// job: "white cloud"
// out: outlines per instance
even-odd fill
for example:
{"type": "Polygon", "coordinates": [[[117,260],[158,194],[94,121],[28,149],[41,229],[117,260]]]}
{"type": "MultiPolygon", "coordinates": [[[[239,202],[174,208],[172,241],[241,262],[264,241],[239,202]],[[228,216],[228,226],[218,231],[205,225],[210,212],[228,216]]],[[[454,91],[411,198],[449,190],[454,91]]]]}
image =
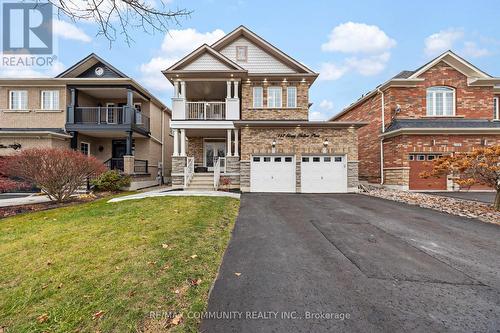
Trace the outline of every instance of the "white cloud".
{"type": "Polygon", "coordinates": [[[435,56],[445,51],[453,48],[454,43],[455,43],[464,37],[464,33],[462,29],[449,28],[449,29],[440,31],[429,36],[424,41],[425,45],[424,52],[429,56],[435,56]]]}
{"type": "Polygon", "coordinates": [[[476,42],[469,41],[465,41],[467,42],[464,42],[464,48],[462,52],[461,52],[464,56],[469,57],[477,58],[478,57],[488,56],[492,54],[491,53],[488,49],[483,47],[479,47],[476,42]]]}
{"type": "Polygon", "coordinates": [[[53,29],[54,35],[66,39],[79,41],[87,43],[91,42],[91,37],[87,35],[84,31],[73,24],[66,21],[60,20],[53,20],[53,29]]]}
{"type": "Polygon", "coordinates": [[[166,69],[198,47],[205,43],[210,45],[226,34],[220,29],[216,29],[210,32],[203,33],[191,28],[180,30],[170,30],[165,36],[157,56],[153,57],[149,62],[140,65],[139,69],[142,75],[139,79],[145,86],[154,91],[161,92],[172,89],[171,86],[161,72],[166,69]]]}
{"type": "Polygon", "coordinates": [[[333,63],[328,62],[321,64],[321,66],[319,71],[320,75],[318,79],[326,81],[331,81],[336,80],[342,77],[348,70],[349,69],[345,66],[339,66],[333,63]]]}
{"type": "Polygon", "coordinates": [[[388,36],[388,35],[377,26],[373,25],[368,25],[364,23],[347,22],[336,26],[331,32],[329,36],[329,40],[321,46],[323,51],[328,51],[348,53],[369,53],[374,54],[387,51],[388,50],[396,45],[396,41],[388,36]]]}
{"type": "Polygon", "coordinates": [[[309,120],[312,121],[319,121],[326,120],[327,118],[327,116],[322,113],[318,111],[310,111],[309,114],[309,120]]]}
{"type": "Polygon", "coordinates": [[[354,57],[346,59],[346,64],[352,69],[364,76],[371,76],[376,75],[380,73],[385,69],[386,65],[390,58],[390,52],[386,52],[379,55],[366,57],[362,58],[354,57]]]}
{"type": "Polygon", "coordinates": [[[333,109],[333,102],[329,100],[324,99],[320,102],[319,107],[324,110],[329,110],[333,109]]]}

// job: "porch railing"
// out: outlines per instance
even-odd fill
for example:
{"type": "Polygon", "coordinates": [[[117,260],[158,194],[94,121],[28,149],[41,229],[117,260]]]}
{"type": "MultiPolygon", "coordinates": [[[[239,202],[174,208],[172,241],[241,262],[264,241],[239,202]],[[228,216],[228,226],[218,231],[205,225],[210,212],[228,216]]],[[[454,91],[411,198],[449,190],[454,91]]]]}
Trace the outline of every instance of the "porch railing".
{"type": "Polygon", "coordinates": [[[102,163],[110,170],[118,170],[123,172],[124,170],[124,162],[123,158],[111,158],[102,163]]]}
{"type": "Polygon", "coordinates": [[[136,159],[134,161],[134,173],[147,174],[148,172],[148,160],[144,160],[136,159]]]}
{"type": "Polygon", "coordinates": [[[187,188],[193,177],[194,173],[194,157],[187,157],[187,160],[186,167],[184,167],[184,188],[187,188]]]}
{"type": "Polygon", "coordinates": [[[210,102],[203,101],[201,102],[186,102],[186,119],[199,120],[222,120],[226,118],[226,103],[218,101],[210,102]]]}
{"type": "Polygon", "coordinates": [[[214,166],[214,190],[217,191],[219,187],[221,170],[221,158],[217,158],[215,161],[214,166]]]}

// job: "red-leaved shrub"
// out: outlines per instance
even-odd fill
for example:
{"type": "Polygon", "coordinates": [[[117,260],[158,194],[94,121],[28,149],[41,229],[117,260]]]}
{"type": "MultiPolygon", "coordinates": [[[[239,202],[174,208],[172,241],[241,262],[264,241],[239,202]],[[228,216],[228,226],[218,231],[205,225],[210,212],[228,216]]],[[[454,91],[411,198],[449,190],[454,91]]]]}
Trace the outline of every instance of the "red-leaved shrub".
{"type": "Polygon", "coordinates": [[[51,200],[61,202],[67,199],[81,186],[85,184],[88,177],[93,177],[98,176],[106,170],[105,166],[94,157],[85,155],[79,152],[69,149],[47,148],[34,148],[24,150],[13,156],[8,161],[6,168],[6,175],[13,177],[17,177],[40,188],[44,192],[48,195],[51,200]]]}
{"type": "Polygon", "coordinates": [[[2,156],[4,157],[0,157],[0,193],[13,191],[20,190],[26,190],[31,188],[30,184],[18,180],[18,179],[11,179],[7,173],[7,167],[10,157],[6,156],[2,156]]]}

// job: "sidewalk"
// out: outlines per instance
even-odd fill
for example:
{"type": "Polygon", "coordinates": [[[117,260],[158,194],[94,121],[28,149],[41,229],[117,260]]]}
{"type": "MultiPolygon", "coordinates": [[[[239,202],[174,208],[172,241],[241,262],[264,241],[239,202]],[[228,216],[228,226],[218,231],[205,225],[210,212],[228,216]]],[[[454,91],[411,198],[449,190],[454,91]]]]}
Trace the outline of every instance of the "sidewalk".
{"type": "Polygon", "coordinates": [[[0,200],[0,207],[6,207],[31,204],[36,204],[41,203],[48,202],[51,200],[47,197],[49,196],[43,195],[33,194],[28,196],[5,199],[0,200]]]}

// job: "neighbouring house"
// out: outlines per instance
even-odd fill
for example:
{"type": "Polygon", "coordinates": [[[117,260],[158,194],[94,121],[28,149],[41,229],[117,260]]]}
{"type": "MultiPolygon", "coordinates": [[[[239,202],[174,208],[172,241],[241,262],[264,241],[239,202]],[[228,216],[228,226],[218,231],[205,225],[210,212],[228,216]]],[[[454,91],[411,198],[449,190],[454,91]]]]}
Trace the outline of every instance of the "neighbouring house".
{"type": "MultiPolygon", "coordinates": [[[[478,147],[500,144],[500,118],[499,114],[500,78],[491,76],[476,67],[451,51],[447,51],[423,66],[413,71],[403,71],[397,75],[366,94],[331,119],[331,121],[364,121],[370,123],[358,131],[360,180],[372,183],[380,183],[390,187],[406,190],[460,190],[459,186],[453,182],[453,175],[440,178],[423,178],[419,175],[432,168],[432,161],[442,155],[457,152],[468,152],[478,147]]],[[[475,186],[471,189],[486,189],[482,186],[475,186]]]]}
{"type": "Polygon", "coordinates": [[[52,147],[71,148],[96,157],[111,169],[116,169],[132,176],[132,189],[157,184],[159,179],[169,177],[171,171],[172,139],[169,132],[170,110],[149,92],[133,80],[96,55],[91,54],[54,78],[32,78],[0,79],[0,156],[10,155],[21,149],[36,147],[52,147]]]}
{"type": "Polygon", "coordinates": [[[174,187],[189,189],[218,189],[222,177],[231,182],[226,186],[246,192],[352,192],[358,189],[358,158],[357,129],[364,125],[358,121],[328,122],[308,121],[309,105],[309,89],[318,75],[245,27],[241,26],[213,44],[201,46],[163,72],[174,88],[171,126],[174,138],[172,181],[174,187]]]}

